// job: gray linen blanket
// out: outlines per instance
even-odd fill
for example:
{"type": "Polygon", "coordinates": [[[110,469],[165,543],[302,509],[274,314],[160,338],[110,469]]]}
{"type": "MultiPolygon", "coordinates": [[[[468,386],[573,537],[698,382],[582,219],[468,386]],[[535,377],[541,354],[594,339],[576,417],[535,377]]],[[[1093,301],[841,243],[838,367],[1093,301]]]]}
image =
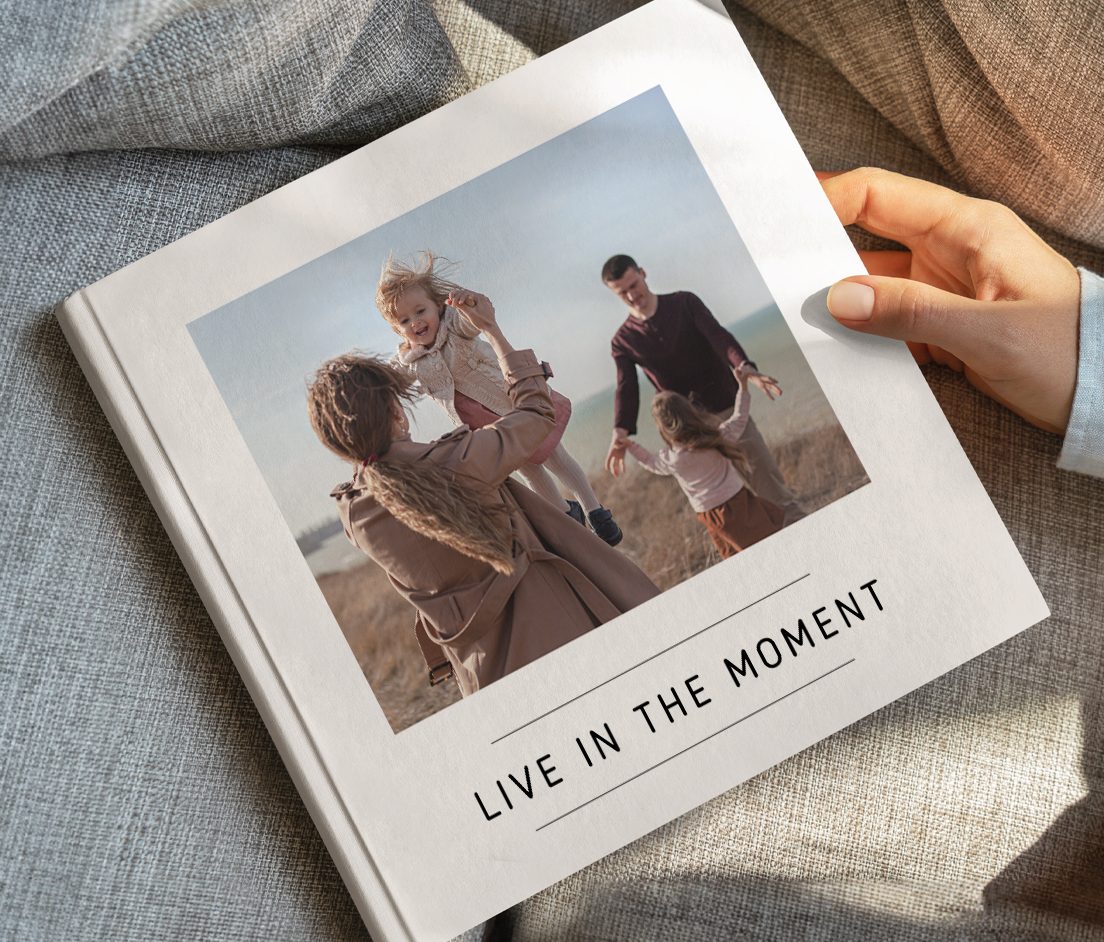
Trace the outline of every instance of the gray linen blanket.
{"type": "MultiPolygon", "coordinates": [[[[0,18],[0,259],[0,402],[0,560],[0,692],[0,936],[7,938],[364,938],[365,931],[212,626],[48,311],[61,296],[631,8],[629,2],[242,0],[56,3],[8,0],[0,18]]],[[[1055,471],[1058,441],[997,408],[952,375],[932,370],[928,379],[1055,613],[1048,622],[515,908],[489,930],[509,939],[1018,940],[1104,939],[1104,483],[1055,471]]],[[[752,1],[731,12],[815,167],[834,168],[876,163],[1010,203],[1076,262],[1104,271],[1104,38],[1094,0],[1008,5],[912,0],[752,1]]]]}

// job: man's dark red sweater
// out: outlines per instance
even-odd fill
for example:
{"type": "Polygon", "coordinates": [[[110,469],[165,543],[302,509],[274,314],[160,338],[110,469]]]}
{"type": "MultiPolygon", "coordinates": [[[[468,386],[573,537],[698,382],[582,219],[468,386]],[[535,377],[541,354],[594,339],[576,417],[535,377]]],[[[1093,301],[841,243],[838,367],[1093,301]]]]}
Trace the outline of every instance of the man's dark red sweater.
{"type": "Polygon", "coordinates": [[[701,300],[690,292],[682,291],[658,296],[657,308],[653,316],[644,321],[629,315],[614,336],[610,346],[617,372],[614,418],[614,426],[636,434],[640,399],[636,365],[640,366],[657,390],[680,392],[711,412],[720,413],[733,408],[738,387],[731,370],[750,362],[743,348],[729,332],[721,326],[701,300]]]}

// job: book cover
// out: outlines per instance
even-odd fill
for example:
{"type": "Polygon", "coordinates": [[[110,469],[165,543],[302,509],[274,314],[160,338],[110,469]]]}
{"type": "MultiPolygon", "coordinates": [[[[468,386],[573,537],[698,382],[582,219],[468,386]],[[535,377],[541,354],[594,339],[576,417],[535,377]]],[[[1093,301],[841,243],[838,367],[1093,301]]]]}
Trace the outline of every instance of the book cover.
{"type": "Polygon", "coordinates": [[[905,347],[837,329],[823,306],[826,286],[862,267],[731,22],[691,0],[659,0],[254,203],[79,292],[58,310],[65,332],[202,595],[375,938],[446,939],[840,729],[1047,616],[1045,603],[905,347]]]}

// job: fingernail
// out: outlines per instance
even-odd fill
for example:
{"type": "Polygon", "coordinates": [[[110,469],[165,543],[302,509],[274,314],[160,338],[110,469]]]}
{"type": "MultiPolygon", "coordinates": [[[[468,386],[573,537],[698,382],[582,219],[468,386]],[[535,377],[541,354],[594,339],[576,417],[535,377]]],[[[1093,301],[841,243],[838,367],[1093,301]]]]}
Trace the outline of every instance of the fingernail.
{"type": "Polygon", "coordinates": [[[872,317],[875,300],[875,292],[870,286],[858,283],[845,281],[834,284],[827,295],[827,305],[830,312],[834,317],[841,320],[860,321],[868,320],[872,317]]]}

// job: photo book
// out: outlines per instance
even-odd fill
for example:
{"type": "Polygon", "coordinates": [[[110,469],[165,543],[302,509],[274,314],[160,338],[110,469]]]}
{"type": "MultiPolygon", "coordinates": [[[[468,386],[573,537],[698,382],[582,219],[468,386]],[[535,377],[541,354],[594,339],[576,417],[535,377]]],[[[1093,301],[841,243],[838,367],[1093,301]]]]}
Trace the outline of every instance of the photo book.
{"type": "Polygon", "coordinates": [[[1048,616],[1048,609],[905,345],[839,329],[825,308],[827,286],[864,269],[731,21],[696,0],[657,0],[249,205],[74,294],[57,309],[65,333],[218,628],[374,939],[446,940],[893,701],[1048,616]]]}

